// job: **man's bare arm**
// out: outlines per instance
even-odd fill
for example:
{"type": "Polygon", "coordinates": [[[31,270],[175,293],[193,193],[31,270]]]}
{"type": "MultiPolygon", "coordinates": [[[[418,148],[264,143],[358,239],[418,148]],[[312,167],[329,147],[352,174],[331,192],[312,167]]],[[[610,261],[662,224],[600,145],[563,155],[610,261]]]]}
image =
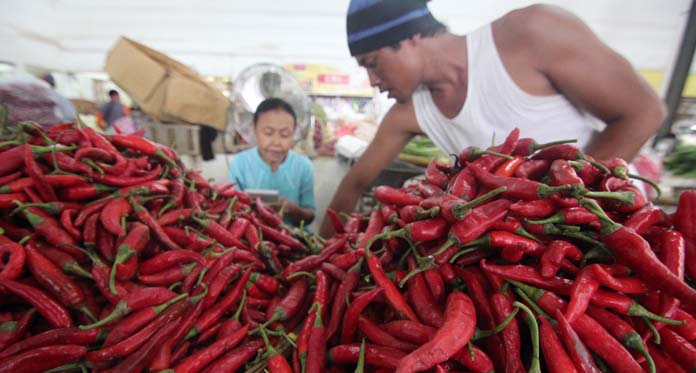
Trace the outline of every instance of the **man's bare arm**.
{"type": "MultiPolygon", "coordinates": [[[[411,103],[394,105],[387,114],[380,125],[374,138],[358,161],[352,166],[339,185],[329,206],[329,207],[338,212],[351,212],[362,194],[369,187],[379,174],[398,154],[414,134],[421,132],[418,126],[414,111],[411,103]]],[[[332,228],[325,218],[320,231],[321,236],[331,235],[332,228]]]]}

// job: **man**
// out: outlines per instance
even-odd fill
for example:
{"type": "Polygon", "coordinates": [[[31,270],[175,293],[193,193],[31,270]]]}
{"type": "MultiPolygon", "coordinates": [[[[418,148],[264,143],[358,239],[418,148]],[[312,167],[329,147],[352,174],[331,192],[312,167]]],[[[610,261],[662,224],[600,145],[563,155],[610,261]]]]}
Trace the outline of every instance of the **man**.
{"type": "MultiPolygon", "coordinates": [[[[371,144],[341,182],[329,207],[339,211],[351,211],[364,190],[369,187],[381,170],[391,162],[413,135],[425,133],[446,153],[455,153],[469,145],[487,147],[495,133],[500,138],[517,126],[521,129],[522,136],[534,138],[541,142],[577,137],[579,146],[597,158],[622,157],[630,161],[665,118],[665,108],[651,88],[639,77],[627,61],[600,41],[581,20],[556,6],[535,5],[513,11],[467,35],[453,35],[429,13],[425,0],[352,0],[348,9],[347,28],[349,49],[360,65],[366,68],[372,85],[396,99],[396,103],[385,116],[371,144]],[[606,124],[606,129],[597,134],[592,128],[593,116],[606,124]]],[[[331,229],[325,221],[321,232],[326,235],[331,229]]]]}
{"type": "Polygon", "coordinates": [[[42,76],[42,80],[49,84],[53,91],[54,98],[59,112],[60,119],[64,122],[68,122],[75,121],[77,117],[76,109],[75,108],[71,101],[57,91],[55,87],[55,81],[54,77],[50,74],[46,74],[42,76]]]}
{"type": "Polygon", "coordinates": [[[98,114],[98,121],[105,132],[111,129],[114,123],[121,118],[129,116],[130,112],[129,108],[121,103],[118,91],[112,89],[109,92],[110,101],[99,107],[98,114]]]}

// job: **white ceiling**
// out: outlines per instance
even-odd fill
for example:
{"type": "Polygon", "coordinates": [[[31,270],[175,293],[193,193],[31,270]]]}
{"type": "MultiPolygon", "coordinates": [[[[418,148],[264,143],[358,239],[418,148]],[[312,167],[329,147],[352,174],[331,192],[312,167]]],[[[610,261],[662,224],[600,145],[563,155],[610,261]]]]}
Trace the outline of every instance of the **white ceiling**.
{"type": "MultiPolygon", "coordinates": [[[[0,0],[0,60],[66,71],[101,71],[106,54],[119,35],[125,35],[170,55],[204,74],[232,76],[251,63],[263,61],[282,63],[332,63],[340,65],[352,65],[345,41],[345,15],[349,0],[201,0],[197,1],[175,0],[0,0]]],[[[686,0],[557,0],[548,2],[565,7],[578,15],[607,43],[628,58],[637,68],[663,70],[668,68],[674,58],[690,3],[686,0]]],[[[434,0],[429,5],[434,15],[446,23],[454,33],[465,33],[513,9],[532,3],[524,0],[488,1],[434,0]]]]}

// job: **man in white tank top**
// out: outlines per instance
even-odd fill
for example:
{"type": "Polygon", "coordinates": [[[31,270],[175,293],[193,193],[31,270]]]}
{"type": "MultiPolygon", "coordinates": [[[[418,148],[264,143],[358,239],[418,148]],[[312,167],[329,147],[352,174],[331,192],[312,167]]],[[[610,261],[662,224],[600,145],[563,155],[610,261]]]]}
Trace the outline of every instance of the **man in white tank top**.
{"type": "MultiPolygon", "coordinates": [[[[351,0],[348,11],[347,28],[349,49],[360,65],[367,69],[371,84],[398,101],[383,118],[373,141],[342,181],[330,205],[336,211],[351,212],[360,196],[415,134],[426,134],[447,153],[455,153],[469,145],[484,147],[489,145],[493,135],[504,136],[515,127],[520,127],[522,137],[532,137],[542,142],[576,137],[585,152],[599,159],[621,157],[630,161],[646,141],[659,127],[666,115],[664,106],[653,91],[624,58],[603,44],[580,19],[555,6],[535,5],[513,11],[468,35],[454,35],[431,15],[424,0],[351,0]],[[598,120],[607,125],[603,131],[597,133],[591,124],[598,120]]],[[[325,235],[332,230],[325,221],[320,232],[325,235]]]]}

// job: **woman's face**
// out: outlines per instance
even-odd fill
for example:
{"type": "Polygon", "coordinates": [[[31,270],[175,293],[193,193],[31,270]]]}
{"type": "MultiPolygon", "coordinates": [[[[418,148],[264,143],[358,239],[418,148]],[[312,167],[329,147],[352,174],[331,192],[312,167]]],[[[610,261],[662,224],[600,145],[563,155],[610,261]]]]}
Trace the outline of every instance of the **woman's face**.
{"type": "Polygon", "coordinates": [[[287,112],[281,109],[276,109],[260,114],[255,125],[255,132],[259,153],[262,159],[272,167],[278,166],[283,162],[288,152],[292,148],[294,141],[294,134],[295,124],[292,116],[287,112]]]}

